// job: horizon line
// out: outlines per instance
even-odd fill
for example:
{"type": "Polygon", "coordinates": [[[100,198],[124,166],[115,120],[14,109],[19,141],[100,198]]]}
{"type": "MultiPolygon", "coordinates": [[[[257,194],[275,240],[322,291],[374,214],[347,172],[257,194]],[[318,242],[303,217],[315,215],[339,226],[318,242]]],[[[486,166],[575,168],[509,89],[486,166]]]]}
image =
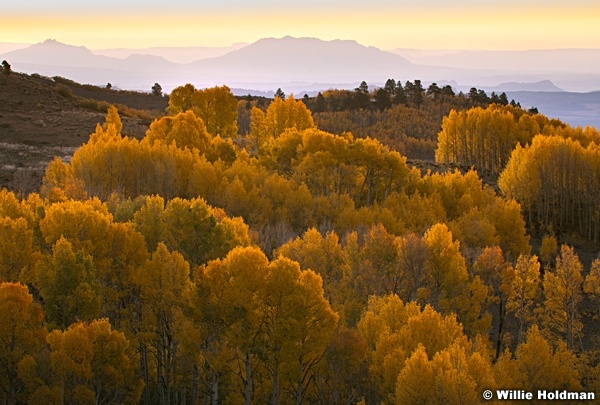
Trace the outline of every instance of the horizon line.
{"type": "MultiPolygon", "coordinates": [[[[65,45],[77,47],[83,47],[91,51],[98,50],[98,51],[115,50],[143,50],[157,48],[187,49],[192,48],[231,48],[241,45],[248,46],[263,40],[283,40],[287,38],[298,40],[306,39],[317,40],[324,42],[354,42],[365,47],[372,47],[387,52],[401,50],[415,51],[448,52],[521,52],[544,51],[577,50],[600,50],[600,47],[550,47],[528,48],[517,49],[505,48],[455,48],[433,47],[429,48],[400,46],[392,48],[384,48],[373,45],[362,43],[355,39],[348,39],[338,38],[329,40],[317,37],[285,35],[281,37],[263,37],[251,42],[243,41],[236,41],[227,45],[205,45],[201,44],[195,45],[154,45],[142,47],[91,47],[84,44],[80,45],[67,42],[53,38],[47,38],[38,42],[26,42],[0,41],[0,45],[16,45],[26,47],[37,45],[50,41],[65,45]]],[[[18,50],[23,48],[13,49],[18,50]]]]}

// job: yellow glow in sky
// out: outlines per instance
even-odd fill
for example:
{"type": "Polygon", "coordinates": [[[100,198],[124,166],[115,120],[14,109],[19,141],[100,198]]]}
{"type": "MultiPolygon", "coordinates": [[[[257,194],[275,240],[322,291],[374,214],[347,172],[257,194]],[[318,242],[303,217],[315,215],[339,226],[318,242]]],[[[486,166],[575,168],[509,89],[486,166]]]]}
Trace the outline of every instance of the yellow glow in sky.
{"type": "Polygon", "coordinates": [[[559,5],[556,1],[551,4],[538,2],[534,5],[496,9],[489,6],[464,6],[448,5],[418,7],[415,3],[409,7],[389,4],[385,7],[365,8],[354,2],[347,7],[297,8],[274,7],[254,9],[248,6],[236,10],[226,9],[191,10],[172,8],[166,11],[127,12],[122,14],[102,12],[69,12],[64,10],[50,15],[46,12],[33,14],[24,10],[3,11],[0,5],[0,42],[37,43],[49,38],[73,45],[84,45],[91,49],[124,47],[139,48],[154,46],[227,46],[237,42],[252,42],[265,37],[281,37],[288,35],[299,37],[317,37],[325,40],[340,39],[353,39],[364,45],[371,45],[382,49],[405,48],[440,49],[511,49],[600,48],[600,5],[588,4],[575,6],[559,5]]]}

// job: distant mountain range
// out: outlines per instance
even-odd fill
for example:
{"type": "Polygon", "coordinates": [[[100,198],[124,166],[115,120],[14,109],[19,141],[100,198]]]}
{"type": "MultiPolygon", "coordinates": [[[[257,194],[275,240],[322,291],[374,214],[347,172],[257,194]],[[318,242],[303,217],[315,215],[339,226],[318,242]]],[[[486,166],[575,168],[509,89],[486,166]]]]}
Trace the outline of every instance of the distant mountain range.
{"type": "Polygon", "coordinates": [[[523,82],[528,81],[549,80],[562,89],[575,92],[585,92],[600,90],[600,49],[563,49],[541,50],[511,51],[462,51],[440,50],[397,49],[390,51],[406,58],[416,64],[441,67],[449,67],[458,69],[473,68],[490,72],[495,72],[500,76],[505,75],[507,81],[523,82]]]}
{"type": "MultiPolygon", "coordinates": [[[[21,44],[0,43],[0,51],[11,50],[0,55],[0,60],[7,59],[15,71],[53,76],[63,76],[82,83],[105,85],[110,82],[113,86],[125,89],[148,91],[155,82],[160,83],[166,92],[177,86],[188,83],[203,87],[226,84],[240,94],[265,94],[280,87],[287,93],[302,94],[334,88],[355,88],[364,79],[370,86],[381,86],[389,77],[401,81],[421,79],[425,86],[435,81],[439,85],[449,84],[457,91],[467,91],[471,87],[483,88],[487,91],[504,92],[513,94],[525,92],[589,92],[600,89],[600,50],[497,51],[427,51],[410,49],[382,50],[346,40],[325,41],[313,38],[264,38],[251,44],[237,44],[230,47],[210,47],[123,49],[91,50],[81,46],[73,46],[51,40],[25,47],[21,44]]],[[[579,103],[584,124],[600,110],[593,93],[585,103],[579,103]]],[[[559,106],[551,111],[561,111],[559,106]]],[[[600,119],[591,118],[594,123],[600,119]]]]}
{"type": "Polygon", "coordinates": [[[412,64],[402,57],[373,47],[365,47],[353,41],[323,41],[311,38],[296,38],[286,37],[279,39],[262,39],[252,44],[234,49],[218,57],[202,58],[190,63],[175,63],[155,54],[133,54],[124,49],[121,53],[125,58],[114,57],[116,51],[101,51],[102,55],[97,54],[84,47],[71,46],[50,40],[0,55],[4,59],[9,60],[15,70],[31,73],[35,72],[46,76],[64,75],[77,81],[96,84],[112,83],[122,88],[137,89],[147,89],[155,82],[159,82],[166,90],[190,82],[200,87],[226,83],[230,86],[261,90],[270,90],[283,87],[290,85],[303,87],[307,90],[317,87],[336,87],[341,84],[356,84],[363,80],[385,80],[389,77],[402,76],[407,72],[412,76],[416,72],[412,64]]]}
{"type": "Polygon", "coordinates": [[[248,43],[237,43],[227,47],[156,47],[136,49],[128,48],[98,49],[92,49],[93,54],[117,58],[124,59],[133,55],[151,55],[161,57],[171,62],[182,64],[187,64],[202,59],[220,57],[232,51],[240,49],[248,45],[248,43]]]}

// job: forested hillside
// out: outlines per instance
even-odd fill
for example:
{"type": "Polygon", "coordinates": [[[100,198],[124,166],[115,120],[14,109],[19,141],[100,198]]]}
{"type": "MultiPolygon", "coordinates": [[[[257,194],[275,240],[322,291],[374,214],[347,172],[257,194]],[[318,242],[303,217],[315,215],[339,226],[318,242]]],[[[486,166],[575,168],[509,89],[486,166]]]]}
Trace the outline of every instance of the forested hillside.
{"type": "MultiPolygon", "coordinates": [[[[317,127],[328,132],[340,135],[347,131],[359,138],[369,137],[374,138],[411,159],[433,160],[437,136],[444,118],[453,109],[460,111],[476,106],[485,107],[494,103],[502,105],[509,105],[506,93],[488,95],[481,89],[472,88],[468,94],[455,93],[450,85],[440,86],[433,82],[425,89],[420,80],[408,81],[403,84],[392,79],[388,79],[384,86],[372,90],[364,80],[354,91],[346,90],[327,90],[314,97],[303,96],[302,100],[311,112],[317,127]]],[[[246,103],[240,102],[240,107],[238,111],[241,136],[249,132],[250,117],[249,111],[252,106],[268,106],[267,100],[248,97],[246,103]]],[[[511,99],[510,104],[514,106],[519,104],[511,99]]]]}
{"type": "Polygon", "coordinates": [[[370,93],[366,84],[354,92],[333,91],[299,101],[282,95],[266,104],[250,99],[237,100],[226,86],[200,90],[188,85],[173,90],[165,116],[153,120],[142,139],[127,135],[117,108],[109,107],[105,119],[67,162],[57,158],[48,165],[39,192],[20,198],[6,188],[0,192],[0,397],[5,404],[439,404],[479,403],[485,389],[597,391],[600,387],[600,343],[597,338],[600,292],[600,259],[584,267],[570,241],[598,242],[597,131],[576,129],[508,103],[505,97],[488,98],[476,90],[469,96],[450,94],[448,87],[425,92],[417,82],[403,87],[389,81],[389,88],[370,93]],[[407,165],[406,152],[434,156],[438,160],[472,168],[463,172],[424,173],[407,165]],[[478,173],[499,177],[500,193],[482,181],[478,173]],[[541,247],[531,247],[531,236],[541,239],[541,247]]]}

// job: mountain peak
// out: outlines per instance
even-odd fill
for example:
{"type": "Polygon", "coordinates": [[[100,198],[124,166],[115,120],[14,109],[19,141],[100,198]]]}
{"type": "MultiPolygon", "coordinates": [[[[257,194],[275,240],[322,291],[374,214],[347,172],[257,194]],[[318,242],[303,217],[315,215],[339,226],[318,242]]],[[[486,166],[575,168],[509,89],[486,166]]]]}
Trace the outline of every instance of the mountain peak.
{"type": "Polygon", "coordinates": [[[551,80],[542,80],[535,82],[508,82],[502,83],[495,88],[501,91],[505,91],[512,92],[521,91],[544,92],[564,92],[564,90],[555,85],[551,80]]]}
{"type": "Polygon", "coordinates": [[[414,66],[403,57],[383,51],[377,48],[364,46],[353,40],[337,40],[326,41],[318,38],[285,36],[281,38],[264,38],[238,50],[230,52],[222,57],[196,61],[193,65],[198,71],[202,70],[212,73],[204,77],[222,75],[239,78],[238,68],[243,65],[249,79],[256,83],[315,82],[340,83],[353,83],[365,80],[370,81],[381,80],[401,74],[413,76],[407,72],[414,66]]]}
{"type": "Polygon", "coordinates": [[[82,49],[88,51],[90,51],[84,46],[78,46],[66,44],[58,41],[54,39],[47,39],[42,42],[31,46],[33,46],[37,47],[52,48],[75,49],[82,49]]]}

